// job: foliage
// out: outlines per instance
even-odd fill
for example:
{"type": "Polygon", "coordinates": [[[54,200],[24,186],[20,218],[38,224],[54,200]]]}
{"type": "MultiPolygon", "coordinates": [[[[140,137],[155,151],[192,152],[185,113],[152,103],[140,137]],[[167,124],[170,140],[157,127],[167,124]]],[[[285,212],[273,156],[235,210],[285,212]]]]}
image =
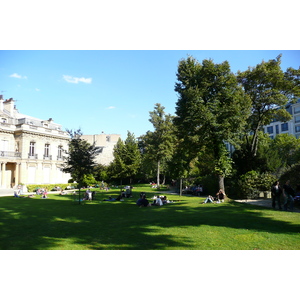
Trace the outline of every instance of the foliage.
{"type": "MultiPolygon", "coordinates": [[[[47,191],[52,191],[54,188],[59,187],[64,190],[65,189],[69,186],[74,187],[74,184],[34,184],[30,185],[26,185],[28,192],[35,192],[37,189],[42,188],[49,190],[47,191]]],[[[77,186],[76,184],[75,186],[77,186]]]]}
{"type": "Polygon", "coordinates": [[[278,134],[274,139],[270,148],[275,149],[276,149],[281,159],[281,167],[290,167],[296,163],[300,161],[300,139],[298,139],[294,136],[289,134],[278,134]]]}
{"type": "Polygon", "coordinates": [[[133,178],[138,172],[140,168],[141,160],[141,154],[139,149],[137,140],[136,140],[134,135],[128,131],[126,139],[124,143],[120,138],[114,148],[114,160],[109,167],[109,171],[112,177],[118,179],[123,180],[121,179],[129,178],[131,183],[133,178]]]}
{"type": "Polygon", "coordinates": [[[96,180],[100,182],[101,181],[106,181],[108,180],[110,176],[109,175],[109,167],[105,165],[99,164],[95,167],[94,172],[94,176],[96,180]]]}
{"type": "Polygon", "coordinates": [[[237,174],[237,175],[241,175],[253,170],[262,173],[270,172],[276,174],[279,172],[280,167],[282,164],[282,160],[276,148],[277,147],[273,147],[273,142],[269,135],[259,131],[258,135],[260,143],[257,148],[257,152],[256,156],[250,155],[248,147],[248,143],[253,137],[253,135],[245,139],[241,140],[240,148],[233,153],[232,158],[234,162],[237,174]]]}
{"type": "Polygon", "coordinates": [[[300,163],[298,163],[288,168],[282,175],[279,180],[282,185],[288,180],[290,180],[290,182],[291,186],[295,189],[300,183],[300,163]]]}
{"type": "Polygon", "coordinates": [[[82,186],[85,186],[85,179],[87,175],[93,174],[96,164],[95,160],[96,156],[100,153],[101,149],[100,147],[96,147],[95,144],[91,145],[85,139],[81,139],[82,133],[80,129],[74,132],[71,130],[67,130],[71,138],[69,144],[69,149],[65,158],[64,156],[65,165],[62,172],[70,173],[73,179],[78,183],[79,193],[80,198],[80,190],[82,186]]]}
{"type": "Polygon", "coordinates": [[[240,179],[238,182],[238,186],[240,190],[242,197],[244,197],[248,199],[254,199],[258,197],[260,191],[268,191],[270,190],[273,183],[275,182],[276,178],[275,176],[268,173],[265,173],[261,174],[256,171],[253,170],[248,172],[240,177],[240,179]]]}
{"type": "Polygon", "coordinates": [[[242,72],[238,72],[237,77],[245,92],[251,100],[251,115],[248,120],[248,126],[245,132],[245,136],[247,140],[247,152],[251,157],[255,157],[257,153],[259,138],[258,134],[264,125],[268,125],[274,119],[286,121],[292,118],[285,108],[287,103],[290,102],[296,101],[296,98],[300,96],[300,69],[296,70],[292,68],[288,68],[286,72],[283,72],[280,66],[281,64],[281,54],[275,59],[270,60],[267,62],[263,62],[254,67],[249,67],[247,71],[242,72]],[[249,137],[249,132],[252,131],[253,135],[251,139],[249,137]]]}
{"type": "Polygon", "coordinates": [[[84,175],[82,182],[82,185],[85,187],[91,186],[97,183],[97,182],[93,175],[91,174],[88,174],[84,175]]]}
{"type": "Polygon", "coordinates": [[[220,188],[224,188],[224,176],[230,169],[230,159],[225,159],[223,146],[224,140],[236,145],[237,140],[245,125],[250,112],[250,101],[238,84],[236,76],[230,70],[229,63],[226,61],[220,64],[214,64],[212,60],[203,60],[202,65],[191,57],[179,62],[175,91],[180,95],[176,105],[176,115],[174,122],[177,128],[179,138],[183,140],[186,152],[190,152],[192,157],[196,157],[204,147],[213,153],[215,162],[214,170],[218,172],[221,179],[220,184],[220,188]]]}
{"type": "Polygon", "coordinates": [[[166,172],[166,167],[168,163],[172,157],[174,151],[174,147],[175,139],[174,130],[172,121],[173,117],[169,114],[165,114],[164,109],[166,108],[160,105],[158,102],[155,106],[154,111],[150,112],[150,118],[149,120],[152,124],[154,128],[154,131],[148,131],[145,135],[140,138],[143,143],[143,151],[144,161],[150,162],[153,167],[157,172],[157,182],[158,187],[160,184],[160,175],[161,171],[166,172]]]}

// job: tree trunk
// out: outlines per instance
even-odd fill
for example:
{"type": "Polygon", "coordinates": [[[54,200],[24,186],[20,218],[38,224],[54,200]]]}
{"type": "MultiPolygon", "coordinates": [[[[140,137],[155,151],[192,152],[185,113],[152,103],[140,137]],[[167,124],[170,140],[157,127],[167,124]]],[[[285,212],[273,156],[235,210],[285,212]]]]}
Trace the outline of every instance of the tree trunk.
{"type": "Polygon", "coordinates": [[[161,187],[160,186],[160,177],[159,179],[160,175],[160,161],[158,161],[157,164],[157,188],[161,187]]]}
{"type": "Polygon", "coordinates": [[[180,192],[180,196],[182,196],[182,178],[180,178],[180,188],[179,186],[180,192]]]}
{"type": "Polygon", "coordinates": [[[226,178],[222,175],[219,175],[218,178],[219,185],[219,189],[222,189],[224,192],[225,193],[224,178],[226,178]]]}
{"type": "Polygon", "coordinates": [[[162,185],[166,185],[165,184],[166,177],[164,173],[164,175],[162,185]]]}

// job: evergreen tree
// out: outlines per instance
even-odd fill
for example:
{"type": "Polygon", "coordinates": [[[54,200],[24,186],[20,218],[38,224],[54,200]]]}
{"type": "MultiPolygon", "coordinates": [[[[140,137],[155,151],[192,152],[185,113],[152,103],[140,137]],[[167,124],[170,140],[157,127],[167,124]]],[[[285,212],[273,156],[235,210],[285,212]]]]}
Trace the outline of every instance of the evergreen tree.
{"type": "Polygon", "coordinates": [[[126,139],[124,143],[120,138],[114,148],[114,152],[113,153],[114,157],[114,161],[110,164],[110,171],[113,177],[121,180],[122,185],[122,179],[129,178],[131,183],[132,179],[138,172],[140,167],[141,161],[141,154],[136,140],[134,135],[128,131],[126,139]]]}

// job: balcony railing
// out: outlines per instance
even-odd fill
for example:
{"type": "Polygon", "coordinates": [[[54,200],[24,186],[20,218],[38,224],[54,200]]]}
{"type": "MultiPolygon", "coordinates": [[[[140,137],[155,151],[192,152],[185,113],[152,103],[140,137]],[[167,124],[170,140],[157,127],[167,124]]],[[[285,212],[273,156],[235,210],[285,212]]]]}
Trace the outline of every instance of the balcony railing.
{"type": "Polygon", "coordinates": [[[43,155],[43,159],[46,160],[52,160],[52,155],[43,155]]]}
{"type": "Polygon", "coordinates": [[[38,154],[28,154],[28,158],[31,159],[38,159],[38,154]]]}
{"type": "Polygon", "coordinates": [[[3,157],[15,158],[19,158],[21,157],[21,153],[20,152],[8,151],[0,151],[0,156],[3,157]]]}

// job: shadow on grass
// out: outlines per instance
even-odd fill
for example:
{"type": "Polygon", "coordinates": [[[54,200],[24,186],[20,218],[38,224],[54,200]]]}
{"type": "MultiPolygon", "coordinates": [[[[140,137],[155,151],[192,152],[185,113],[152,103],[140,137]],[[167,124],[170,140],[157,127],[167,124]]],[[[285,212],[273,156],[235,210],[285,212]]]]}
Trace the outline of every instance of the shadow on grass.
{"type": "Polygon", "coordinates": [[[300,232],[300,226],[291,223],[265,216],[267,208],[259,207],[252,207],[248,205],[239,203],[219,205],[198,205],[198,200],[190,206],[186,201],[178,202],[159,207],[138,208],[133,199],[128,199],[124,202],[96,202],[83,205],[72,205],[69,196],[62,196],[56,199],[20,198],[7,197],[0,199],[0,249],[100,249],[114,250],[121,249],[189,249],[193,243],[193,238],[182,235],[178,237],[177,230],[195,227],[198,228],[204,225],[227,228],[242,229],[280,234],[295,234],[300,232]],[[170,227],[173,231],[166,232],[170,227]]]}

